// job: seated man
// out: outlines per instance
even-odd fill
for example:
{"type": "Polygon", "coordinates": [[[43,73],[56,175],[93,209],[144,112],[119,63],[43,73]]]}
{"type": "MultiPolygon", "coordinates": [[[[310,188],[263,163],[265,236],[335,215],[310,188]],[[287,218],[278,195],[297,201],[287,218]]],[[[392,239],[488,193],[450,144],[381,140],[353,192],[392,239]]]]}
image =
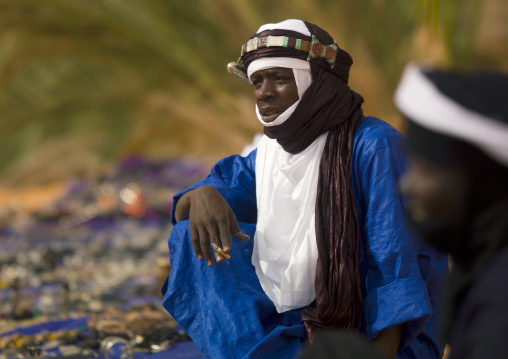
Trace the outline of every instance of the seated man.
{"type": "Polygon", "coordinates": [[[303,341],[312,341],[317,331],[335,328],[358,331],[375,344],[379,351],[387,357],[410,358],[441,358],[444,346],[436,339],[437,293],[442,277],[448,272],[445,256],[415,242],[404,222],[403,205],[397,191],[397,183],[406,166],[403,136],[384,121],[362,115],[363,98],[347,86],[352,58],[323,30],[315,25],[298,20],[288,20],[280,23],[263,25],[242,48],[242,60],[254,89],[257,116],[263,125],[265,134],[254,151],[245,157],[233,156],[223,159],[214,166],[209,177],[174,197],[172,220],[175,225],[169,240],[172,269],[162,289],[164,306],[190,335],[206,358],[291,358],[299,355],[303,341]],[[219,264],[214,266],[213,252],[219,264]]]}
{"type": "Polygon", "coordinates": [[[408,118],[408,145],[412,159],[410,168],[401,183],[401,188],[409,197],[411,218],[424,239],[436,247],[449,253],[453,259],[451,276],[445,287],[442,326],[450,347],[450,359],[503,358],[508,357],[508,342],[506,338],[508,325],[508,206],[508,75],[489,71],[458,73],[418,67],[413,65],[406,69],[396,93],[395,100],[402,113],[408,118]]]}

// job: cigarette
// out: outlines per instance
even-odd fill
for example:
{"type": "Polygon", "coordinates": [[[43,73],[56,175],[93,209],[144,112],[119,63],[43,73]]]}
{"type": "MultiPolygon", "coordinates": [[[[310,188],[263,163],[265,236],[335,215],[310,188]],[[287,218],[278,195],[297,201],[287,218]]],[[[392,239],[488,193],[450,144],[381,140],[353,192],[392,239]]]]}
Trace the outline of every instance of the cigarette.
{"type": "Polygon", "coordinates": [[[227,254],[218,246],[214,243],[211,243],[213,248],[221,255],[227,259],[230,259],[231,257],[231,256],[227,254]]]}

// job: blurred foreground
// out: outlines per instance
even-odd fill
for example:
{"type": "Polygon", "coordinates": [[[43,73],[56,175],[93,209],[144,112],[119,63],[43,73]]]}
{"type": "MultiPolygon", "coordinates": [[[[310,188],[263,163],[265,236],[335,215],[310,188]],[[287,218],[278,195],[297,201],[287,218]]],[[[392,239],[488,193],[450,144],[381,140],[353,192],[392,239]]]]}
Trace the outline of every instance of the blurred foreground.
{"type": "Polygon", "coordinates": [[[97,349],[101,342],[112,336],[126,338],[135,349],[156,352],[166,350],[175,342],[190,339],[177,330],[177,324],[161,306],[160,288],[170,269],[167,241],[171,227],[169,216],[173,194],[207,175],[207,166],[180,161],[155,161],[137,157],[130,157],[116,164],[108,175],[96,181],[76,180],[67,183],[63,194],[43,207],[33,211],[17,211],[12,207],[8,213],[4,211],[0,228],[0,269],[0,353],[9,354],[24,353],[31,344],[50,352],[56,352],[63,345],[74,345],[78,349],[97,349]],[[66,321],[77,320],[80,326],[71,330],[48,332],[53,321],[66,321]],[[39,323],[42,329],[32,335],[18,335],[20,328],[39,323]]]}

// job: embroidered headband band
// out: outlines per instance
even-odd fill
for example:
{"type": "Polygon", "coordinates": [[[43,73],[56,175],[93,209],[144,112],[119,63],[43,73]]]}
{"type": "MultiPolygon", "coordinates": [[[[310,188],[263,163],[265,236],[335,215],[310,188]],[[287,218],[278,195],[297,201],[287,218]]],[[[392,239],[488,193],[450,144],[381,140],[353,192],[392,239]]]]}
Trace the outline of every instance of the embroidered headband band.
{"type": "Polygon", "coordinates": [[[347,84],[349,76],[349,71],[353,61],[349,53],[340,48],[336,41],[325,31],[317,26],[304,21],[303,24],[307,27],[309,35],[300,30],[296,31],[284,28],[278,29],[267,29],[257,33],[248,40],[241,48],[241,55],[236,63],[232,62],[228,64],[228,72],[237,76],[247,83],[251,84],[247,74],[247,69],[251,62],[259,58],[268,57],[287,57],[299,59],[310,62],[315,66],[319,66],[323,67],[341,79],[347,84]]]}
{"type": "Polygon", "coordinates": [[[255,37],[251,39],[245,44],[242,46],[241,53],[241,57],[248,53],[263,48],[276,47],[280,47],[302,51],[308,53],[307,62],[314,58],[320,57],[325,59],[329,64],[332,69],[334,68],[337,54],[338,53],[339,47],[336,41],[329,45],[323,45],[313,34],[311,41],[285,36],[271,36],[255,37]]]}

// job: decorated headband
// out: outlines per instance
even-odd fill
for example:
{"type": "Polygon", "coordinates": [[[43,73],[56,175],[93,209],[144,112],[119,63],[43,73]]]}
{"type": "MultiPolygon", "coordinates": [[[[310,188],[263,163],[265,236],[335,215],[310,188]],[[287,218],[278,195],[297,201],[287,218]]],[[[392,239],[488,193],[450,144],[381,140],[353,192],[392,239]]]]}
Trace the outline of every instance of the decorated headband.
{"type": "MultiPolygon", "coordinates": [[[[324,45],[317,39],[315,35],[312,35],[311,41],[285,36],[265,36],[252,38],[243,45],[241,49],[241,57],[248,53],[262,48],[279,47],[297,50],[308,53],[307,61],[320,57],[325,59],[333,70],[334,68],[339,47],[335,39],[331,45],[324,45]]],[[[239,59],[238,63],[230,62],[227,67],[228,72],[235,75],[247,83],[252,85],[246,71],[245,67],[241,64],[239,59]]]]}
{"type": "Polygon", "coordinates": [[[310,41],[284,36],[273,36],[255,37],[251,39],[245,44],[242,46],[241,53],[241,57],[247,53],[261,48],[280,47],[308,52],[307,62],[314,58],[321,57],[327,61],[332,69],[334,68],[339,47],[336,41],[329,45],[324,45],[312,34],[312,40],[310,41]]]}

